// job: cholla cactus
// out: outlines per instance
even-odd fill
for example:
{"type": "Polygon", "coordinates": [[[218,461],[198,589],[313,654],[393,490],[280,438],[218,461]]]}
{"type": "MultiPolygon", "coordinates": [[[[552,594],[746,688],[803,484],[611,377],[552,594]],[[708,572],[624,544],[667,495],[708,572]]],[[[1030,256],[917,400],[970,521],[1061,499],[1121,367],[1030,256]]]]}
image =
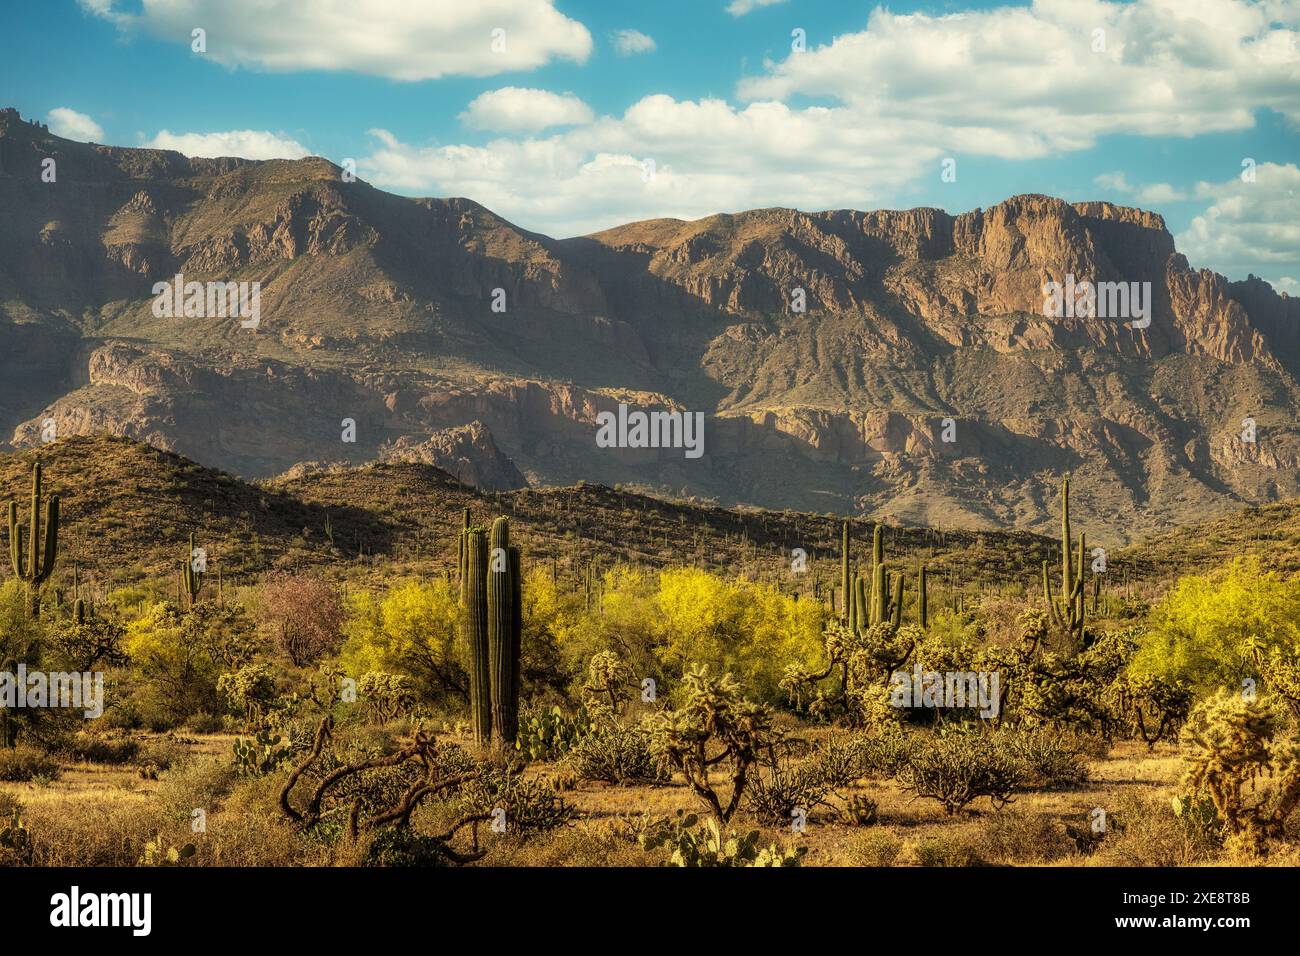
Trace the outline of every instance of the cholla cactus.
{"type": "Polygon", "coordinates": [[[1192,796],[1206,795],[1211,799],[1223,825],[1226,849],[1233,855],[1251,857],[1267,854],[1270,841],[1283,838],[1287,819],[1300,803],[1300,745],[1284,731],[1284,716],[1276,702],[1265,698],[1247,698],[1225,690],[1197,705],[1183,730],[1182,740],[1192,751],[1186,758],[1187,766],[1184,782],[1192,796]]]}
{"type": "Polygon", "coordinates": [[[684,702],[678,710],[658,712],[646,722],[651,735],[651,754],[683,774],[689,787],[707,805],[717,823],[726,824],[740,805],[749,776],[761,753],[768,751],[781,734],[773,728],[771,714],[766,707],[743,699],[738,685],[728,673],[717,679],[709,675],[705,667],[692,667],[683,677],[684,702]],[[720,772],[729,778],[730,794],[725,796],[714,788],[710,775],[720,772]]]}

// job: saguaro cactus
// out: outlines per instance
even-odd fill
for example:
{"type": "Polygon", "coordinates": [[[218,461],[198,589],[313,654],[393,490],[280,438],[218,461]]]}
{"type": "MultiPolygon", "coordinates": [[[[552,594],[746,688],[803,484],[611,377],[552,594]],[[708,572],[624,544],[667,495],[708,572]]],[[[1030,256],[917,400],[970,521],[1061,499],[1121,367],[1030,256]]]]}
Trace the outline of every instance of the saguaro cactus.
{"type": "Polygon", "coordinates": [[[463,523],[458,539],[458,585],[460,589],[460,598],[463,604],[465,600],[465,589],[467,554],[467,541],[466,532],[471,528],[470,509],[466,507],[463,511],[463,523]]]}
{"type": "Polygon", "coordinates": [[[200,593],[205,583],[206,555],[204,557],[203,568],[196,568],[198,550],[196,544],[196,536],[192,532],[189,536],[189,551],[186,559],[182,564],[182,581],[185,594],[191,607],[197,602],[200,593]]]}
{"type": "Polygon", "coordinates": [[[503,516],[494,520],[489,537],[489,570],[486,584],[488,659],[489,664],[492,734],[493,743],[499,747],[514,743],[517,730],[517,707],[519,651],[519,622],[515,621],[516,587],[511,564],[518,566],[518,552],[509,546],[509,519],[503,516]]]}
{"type": "Polygon", "coordinates": [[[855,608],[850,565],[851,530],[850,521],[844,520],[842,530],[841,573],[841,621],[852,628],[855,608]]]}
{"type": "Polygon", "coordinates": [[[491,724],[487,599],[488,563],[488,538],[481,528],[471,527],[463,532],[464,573],[462,586],[464,613],[462,624],[465,644],[469,651],[469,672],[471,723],[476,742],[482,745],[490,740],[491,724]]]}
{"type": "Polygon", "coordinates": [[[1055,625],[1064,629],[1075,639],[1082,642],[1084,634],[1084,573],[1086,549],[1086,537],[1084,533],[1079,533],[1077,561],[1072,561],[1069,503],[1069,476],[1062,478],[1062,589],[1059,601],[1053,593],[1048,561],[1043,561],[1043,575],[1044,593],[1051,617],[1055,625]]]}
{"type": "Polygon", "coordinates": [[[918,567],[918,579],[917,612],[919,626],[923,629],[928,627],[927,576],[927,569],[925,563],[920,563],[918,567]]]}
{"type": "Polygon", "coordinates": [[[46,503],[44,543],[41,537],[41,510],[42,466],[37,462],[33,468],[30,525],[30,533],[27,539],[27,553],[24,557],[24,536],[22,526],[18,523],[17,506],[12,500],[8,504],[8,528],[11,562],[16,577],[26,582],[31,616],[38,619],[40,612],[40,589],[51,574],[56,562],[60,496],[52,495],[46,503]]]}

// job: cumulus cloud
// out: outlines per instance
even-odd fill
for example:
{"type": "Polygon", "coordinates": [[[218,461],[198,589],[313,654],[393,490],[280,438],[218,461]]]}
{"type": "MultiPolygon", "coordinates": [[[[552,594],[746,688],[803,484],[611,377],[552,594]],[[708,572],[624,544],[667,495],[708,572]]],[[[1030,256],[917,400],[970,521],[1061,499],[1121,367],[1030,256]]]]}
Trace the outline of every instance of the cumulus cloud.
{"type": "Polygon", "coordinates": [[[103,142],[104,132],[101,126],[88,115],[65,107],[58,107],[49,111],[47,118],[50,131],[59,136],[69,139],[84,142],[103,142]]]}
{"type": "MultiPolygon", "coordinates": [[[[1266,107],[1300,119],[1300,14],[1294,6],[1265,8],[1238,0],[1138,0],[1126,3],[1040,1],[1029,7],[1003,7],[949,16],[897,16],[880,7],[869,15],[865,29],[765,66],[763,74],[739,83],[740,104],[719,99],[684,100],[660,94],[646,96],[622,112],[538,137],[536,125],[509,136],[506,121],[489,121],[504,136],[483,147],[460,144],[428,146],[378,138],[366,172],[380,186],[429,194],[471,195],[527,227],[567,236],[646,216],[673,215],[688,218],[753,206],[791,205],[806,209],[895,204],[946,156],[969,155],[1027,159],[1088,149],[1104,134],[1176,136],[1251,127],[1256,111],[1266,107]],[[642,183],[641,163],[653,158],[657,176],[642,183]],[[1093,28],[1106,30],[1104,48],[1094,53],[1093,28]]],[[[1141,188],[1112,173],[1101,187],[1132,193],[1141,188]]],[[[1148,187],[1156,201],[1172,201],[1177,189],[1161,184],[1148,187]]]]}
{"type": "Polygon", "coordinates": [[[1137,198],[1139,202],[1147,204],[1155,204],[1182,201],[1189,198],[1186,193],[1167,183],[1155,183],[1142,187],[1137,193],[1137,198]]]}
{"type": "Polygon", "coordinates": [[[585,63],[593,44],[586,26],[556,11],[552,0],[418,0],[144,0],[138,13],[126,13],[115,0],[80,0],[85,10],[116,23],[123,31],[143,31],[163,39],[190,43],[191,31],[198,26],[206,31],[207,56],[221,64],[275,72],[310,70],[345,70],[410,82],[452,75],[487,76],[509,71],[533,69],[559,58],[585,63]]]}
{"type": "Polygon", "coordinates": [[[591,122],[595,115],[581,99],[571,93],[557,94],[541,89],[507,87],[484,93],[474,99],[459,117],[465,124],[475,129],[501,132],[524,131],[537,131],[551,127],[583,124],[591,122]]]}
{"type": "Polygon", "coordinates": [[[1204,212],[1193,219],[1187,229],[1176,237],[1177,246],[1194,266],[1206,265],[1235,279],[1242,279],[1250,272],[1264,277],[1277,276],[1274,286],[1294,292],[1292,276],[1300,275],[1300,168],[1293,164],[1261,163],[1254,170],[1254,182],[1244,181],[1240,176],[1224,182],[1196,184],[1195,197],[1210,202],[1204,212]]]}
{"type": "Polygon", "coordinates": [[[693,218],[715,212],[778,204],[815,208],[879,203],[917,175],[922,163],[936,170],[940,151],[930,143],[938,131],[901,124],[891,128],[863,128],[847,111],[819,107],[796,109],[776,102],[756,103],[740,109],[718,99],[684,101],[660,94],[644,97],[618,117],[603,117],[586,125],[544,137],[497,140],[483,147],[464,145],[419,146],[402,142],[385,130],[371,130],[378,144],[370,156],[358,162],[364,176],[377,184],[402,191],[471,196],[514,221],[558,235],[581,234],[633,219],[654,216],[693,218]]]}
{"type": "Polygon", "coordinates": [[[201,133],[174,133],[165,129],[160,131],[144,145],[151,148],[174,150],[188,156],[213,158],[227,156],[258,160],[275,159],[299,159],[310,155],[309,150],[294,139],[266,131],[241,130],[201,133]]]}
{"type": "Polygon", "coordinates": [[[739,17],[744,16],[758,8],[774,5],[786,2],[786,0],[734,0],[725,8],[726,12],[735,17],[739,17]]]}
{"type": "Polygon", "coordinates": [[[1108,191],[1126,193],[1131,192],[1132,188],[1128,182],[1126,174],[1122,171],[1117,171],[1100,174],[1093,179],[1094,184],[1108,191]]]}
{"type": "Polygon", "coordinates": [[[1300,39],[1293,5],[1264,5],[1233,0],[1136,0],[1132,3],[1107,3],[1096,0],[1039,0],[1028,7],[1004,7],[942,16],[898,15],[876,7],[864,30],[835,37],[832,42],[767,64],[766,74],[742,80],[738,92],[746,100],[785,99],[798,95],[829,99],[855,109],[866,121],[931,120],[946,124],[948,143],[1009,159],[1030,158],[1089,147],[1104,134],[1187,136],[1253,127],[1255,110],[1268,107],[1300,123],[1300,39]]]}
{"type": "Polygon", "coordinates": [[[653,38],[643,32],[633,29],[623,29],[615,32],[611,37],[616,51],[623,56],[652,52],[656,49],[656,44],[653,38]]]}

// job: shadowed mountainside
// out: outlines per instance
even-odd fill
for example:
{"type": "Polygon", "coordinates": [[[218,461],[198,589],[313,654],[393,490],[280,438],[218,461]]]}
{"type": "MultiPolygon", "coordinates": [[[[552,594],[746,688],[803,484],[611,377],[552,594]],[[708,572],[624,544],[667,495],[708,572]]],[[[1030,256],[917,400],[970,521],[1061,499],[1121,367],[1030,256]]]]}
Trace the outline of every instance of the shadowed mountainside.
{"type": "Polygon", "coordinates": [[[786,209],[638,223],[561,241],[519,229],[468,199],[403,199],[343,178],[329,161],[193,160],[172,152],[76,144],[0,111],[0,431],[17,447],[36,446],[50,417],[61,434],[127,435],[251,478],[271,477],[301,462],[433,461],[490,487],[567,485],[583,480],[735,504],[864,515],[907,524],[1052,531],[1056,476],[1073,473],[1076,505],[1098,533],[1120,541],[1299,493],[1300,305],[1257,280],[1235,283],[1187,264],[1157,214],[1105,203],[1022,196],[959,216],[936,210],[804,213],[786,209]],[[619,405],[705,412],[705,455],[695,461],[676,449],[597,449],[594,417],[619,405]],[[1043,282],[1067,277],[1152,284],[1152,324],[1140,331],[1121,318],[1048,319],[1042,315],[1043,282]],[[260,281],[261,327],[250,331],[229,317],[155,318],[150,289],[180,273],[188,281],[260,281]],[[56,159],[57,182],[40,181],[44,158],[56,159]],[[1258,426],[1256,443],[1239,440],[1246,416],[1258,426]],[[356,443],[341,442],[345,418],[356,422],[356,443]]]}

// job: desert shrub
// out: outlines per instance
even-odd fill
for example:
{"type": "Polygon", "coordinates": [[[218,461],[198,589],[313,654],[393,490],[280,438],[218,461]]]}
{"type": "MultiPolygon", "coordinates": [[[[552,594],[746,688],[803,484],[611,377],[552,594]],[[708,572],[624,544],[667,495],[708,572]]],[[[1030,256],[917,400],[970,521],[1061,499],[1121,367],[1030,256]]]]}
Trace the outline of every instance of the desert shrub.
{"type": "Polygon", "coordinates": [[[144,614],[128,623],[124,646],[142,682],[132,689],[133,706],[139,721],[154,730],[174,725],[199,710],[216,711],[219,704],[216,683],[221,667],[205,649],[208,642],[200,636],[206,620],[200,612],[183,611],[170,603],[160,602],[147,608],[144,614]]]}
{"type": "Polygon", "coordinates": [[[1048,862],[1063,858],[1075,852],[1075,843],[1060,820],[1045,814],[1012,810],[992,816],[982,827],[981,846],[983,854],[993,862],[1008,864],[1028,864],[1048,862]]]}
{"type": "Polygon", "coordinates": [[[1206,862],[1214,848],[1183,825],[1174,814],[1168,798],[1152,794],[1126,792],[1121,794],[1107,815],[1107,830],[1091,859],[1094,864],[1106,866],[1165,867],[1186,866],[1206,862]]]}
{"type": "Polygon", "coordinates": [[[191,753],[189,747],[180,741],[169,737],[162,737],[148,740],[141,744],[137,756],[137,762],[151,764],[160,771],[167,771],[189,759],[191,753]]]}
{"type": "Polygon", "coordinates": [[[312,664],[338,648],[341,639],[340,630],[345,617],[336,591],[328,582],[313,576],[283,572],[274,572],[266,577],[262,584],[258,615],[259,621],[273,636],[279,647],[295,665],[300,667],[312,664]]]}
{"type": "Polygon", "coordinates": [[[71,736],[64,744],[60,751],[67,760],[106,764],[117,764],[128,763],[137,757],[141,746],[137,741],[124,737],[110,737],[82,732],[71,736]]]}
{"type": "Polygon", "coordinates": [[[872,828],[854,836],[846,845],[849,857],[853,865],[871,867],[886,867],[894,865],[903,850],[903,841],[888,830],[880,828],[872,828]]]}
{"type": "Polygon", "coordinates": [[[52,668],[83,672],[125,664],[127,659],[122,647],[126,631],[117,621],[101,616],[87,618],[79,623],[71,617],[57,619],[46,628],[47,637],[44,649],[52,668]]]}
{"type": "Polygon", "coordinates": [[[24,866],[31,865],[35,853],[30,831],[22,821],[20,807],[14,807],[0,812],[0,866],[24,866]]]}
{"type": "Polygon", "coordinates": [[[972,836],[964,833],[955,833],[928,837],[908,842],[904,847],[900,857],[901,861],[924,867],[968,867],[982,865],[986,862],[981,853],[978,845],[972,836]]]}
{"type": "Polygon", "coordinates": [[[1028,788],[1046,789],[1075,786],[1087,780],[1087,766],[1081,744],[1074,738],[1046,728],[1027,728],[1003,732],[1010,755],[1021,763],[1023,771],[1023,785],[1028,788]]]}
{"type": "Polygon", "coordinates": [[[26,782],[55,779],[59,774],[60,770],[57,760],[38,749],[23,745],[12,748],[0,748],[0,781],[15,782],[26,782]]]}
{"type": "Polygon", "coordinates": [[[1119,699],[1121,712],[1128,719],[1130,731],[1145,741],[1150,751],[1159,740],[1175,740],[1191,709],[1193,696],[1186,684],[1181,681],[1159,678],[1150,674],[1133,673],[1125,675],[1116,682],[1114,693],[1119,699]]]}
{"type": "Polygon", "coordinates": [[[228,758],[215,755],[202,755],[161,775],[154,799],[162,820],[177,824],[189,824],[194,808],[210,811],[228,795],[239,776],[228,758]]]}
{"type": "Polygon", "coordinates": [[[987,797],[998,809],[1007,804],[1026,779],[1024,766],[1007,744],[1006,736],[996,733],[953,726],[935,734],[925,742],[915,744],[896,777],[904,787],[918,795],[939,801],[948,815],[955,815],[976,799],[987,797]]]}
{"type": "Polygon", "coordinates": [[[449,862],[443,852],[444,842],[431,835],[422,833],[409,826],[381,828],[368,836],[361,866],[399,867],[448,866],[449,862]]]}
{"type": "Polygon", "coordinates": [[[670,775],[661,761],[656,758],[651,750],[650,734],[640,726],[625,726],[615,720],[607,720],[599,724],[590,732],[578,738],[562,762],[583,779],[604,781],[619,784],[637,781],[663,781],[669,779],[670,775]]]}
{"type": "Polygon", "coordinates": [[[1183,742],[1190,747],[1184,784],[1193,797],[1205,796],[1211,800],[1223,825],[1225,847],[1231,855],[1250,857],[1267,854],[1270,842],[1284,838],[1287,818],[1300,803],[1300,744],[1289,730],[1282,708],[1272,700],[1223,691],[1197,705],[1183,730],[1183,742]]]}
{"type": "Polygon", "coordinates": [[[770,712],[765,707],[741,698],[739,687],[729,673],[713,679],[704,667],[694,667],[683,677],[683,703],[675,710],[660,712],[647,720],[653,755],[683,774],[693,793],[703,801],[718,822],[726,823],[740,806],[751,769],[779,735],[773,730],[770,712]],[[724,797],[712,786],[711,775],[719,772],[729,781],[730,793],[724,797]]]}
{"type": "Polygon", "coordinates": [[[222,717],[203,711],[199,711],[189,716],[184,725],[189,732],[200,734],[212,734],[222,732],[225,728],[225,723],[222,717]]]}

